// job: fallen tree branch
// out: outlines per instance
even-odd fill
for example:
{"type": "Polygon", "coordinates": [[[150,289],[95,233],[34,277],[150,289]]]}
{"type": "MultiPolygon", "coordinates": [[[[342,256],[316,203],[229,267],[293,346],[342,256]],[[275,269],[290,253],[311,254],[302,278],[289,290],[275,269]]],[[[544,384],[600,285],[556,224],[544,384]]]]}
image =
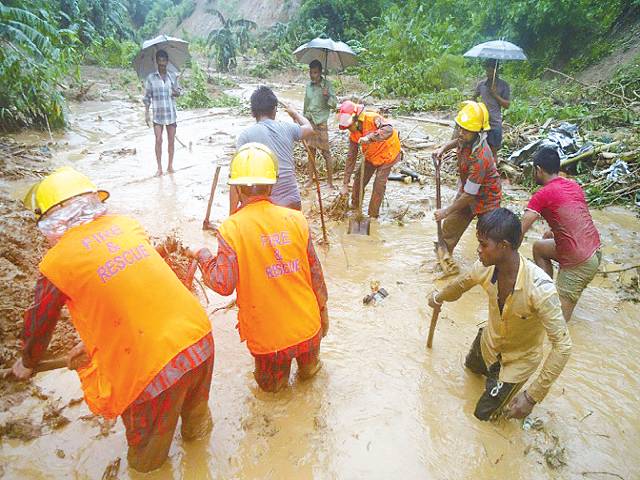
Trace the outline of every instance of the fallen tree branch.
{"type": "Polygon", "coordinates": [[[581,476],[594,475],[604,475],[616,477],[622,480],[626,480],[622,476],[616,473],[603,471],[584,471],[580,473],[583,475],[581,476]]]}
{"type": "Polygon", "coordinates": [[[616,146],[622,142],[619,141],[615,141],[610,143],[602,145],[597,146],[592,149],[574,157],[569,158],[561,161],[560,167],[561,169],[574,163],[585,158],[595,155],[604,151],[609,151],[612,147],[616,146]]]}
{"type": "Polygon", "coordinates": [[[613,270],[599,270],[598,269],[597,274],[603,275],[607,275],[613,273],[618,273],[625,272],[631,270],[640,268],[640,264],[636,264],[638,265],[633,265],[631,266],[613,270]]]}
{"type": "Polygon", "coordinates": [[[596,89],[611,96],[615,97],[623,101],[625,108],[629,108],[626,104],[626,102],[632,102],[632,100],[627,98],[624,96],[607,90],[603,88],[596,85],[591,85],[586,83],[579,80],[574,77],[557,70],[548,67],[544,69],[556,74],[560,75],[581,85],[587,88],[591,88],[596,89]]]}
{"type": "Polygon", "coordinates": [[[407,120],[420,121],[420,122],[431,123],[444,126],[451,127],[455,126],[453,121],[421,117],[401,116],[397,116],[396,118],[407,120]]]}

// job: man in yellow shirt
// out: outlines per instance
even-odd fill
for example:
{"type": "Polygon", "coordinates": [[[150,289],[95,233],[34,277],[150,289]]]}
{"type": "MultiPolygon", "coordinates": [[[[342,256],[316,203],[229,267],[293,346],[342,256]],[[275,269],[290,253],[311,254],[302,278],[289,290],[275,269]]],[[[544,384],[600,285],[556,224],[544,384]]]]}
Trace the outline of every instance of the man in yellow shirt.
{"type": "Polygon", "coordinates": [[[433,292],[428,303],[434,309],[445,301],[454,301],[474,286],[479,285],[486,291],[489,302],[489,319],[486,327],[480,329],[465,360],[465,366],[474,373],[483,375],[487,378],[484,392],[477,403],[474,415],[481,420],[492,420],[503,414],[508,418],[525,418],[532,410],[534,405],[543,400],[552,384],[560,374],[569,358],[571,350],[571,340],[553,281],[543,270],[519,254],[521,223],[517,216],[508,209],[499,208],[481,217],[477,223],[478,253],[479,259],[469,271],[450,283],[440,292],[433,292]],[[538,376],[520,394],[516,394],[535,372],[542,359],[544,334],[549,338],[552,347],[538,376]]]}

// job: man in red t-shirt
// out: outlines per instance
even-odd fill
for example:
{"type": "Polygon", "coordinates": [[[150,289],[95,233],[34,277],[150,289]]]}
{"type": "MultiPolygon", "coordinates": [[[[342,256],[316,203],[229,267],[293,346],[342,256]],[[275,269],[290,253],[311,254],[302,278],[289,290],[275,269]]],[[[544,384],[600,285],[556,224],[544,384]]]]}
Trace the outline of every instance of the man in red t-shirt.
{"type": "Polygon", "coordinates": [[[600,238],[589,211],[583,190],[576,182],[559,176],[560,159],[555,147],[542,147],[534,156],[534,172],[536,183],[543,186],[530,199],[522,221],[522,231],[523,237],[534,221],[542,217],[546,220],[551,230],[545,234],[544,239],[536,241],[533,246],[534,261],[553,278],[552,260],[557,261],[560,266],[556,286],[560,299],[565,320],[569,320],[577,302],[583,291],[594,277],[601,261],[600,238]]]}

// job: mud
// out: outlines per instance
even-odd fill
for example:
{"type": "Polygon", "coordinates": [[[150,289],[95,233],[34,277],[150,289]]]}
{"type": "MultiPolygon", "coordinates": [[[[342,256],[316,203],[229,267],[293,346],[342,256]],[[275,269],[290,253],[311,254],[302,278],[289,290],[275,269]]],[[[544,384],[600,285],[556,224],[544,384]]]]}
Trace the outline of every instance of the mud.
{"type": "MultiPolygon", "coordinates": [[[[14,200],[5,192],[0,191],[0,217],[2,221],[0,232],[0,281],[3,285],[3,294],[0,300],[0,368],[10,367],[21,346],[24,310],[33,303],[35,281],[39,274],[38,265],[46,249],[44,238],[36,228],[33,215],[25,211],[20,202],[14,200]]],[[[49,356],[55,357],[63,354],[75,345],[78,339],[66,313],[65,313],[58,324],[49,349],[49,356]]],[[[15,178],[23,180],[27,177],[22,174],[15,178]]],[[[5,177],[0,173],[0,183],[5,177]]],[[[4,391],[4,381],[0,391],[4,391]]],[[[33,182],[38,179],[31,176],[33,182]]]]}
{"type": "MultiPolygon", "coordinates": [[[[430,290],[441,286],[433,271],[436,228],[431,215],[435,201],[429,148],[410,151],[409,166],[429,179],[425,185],[390,182],[380,219],[373,222],[371,237],[347,236],[345,221],[328,220],[329,245],[317,248],[328,285],[331,328],[321,347],[323,368],[311,382],[300,381],[293,372],[290,387],[275,395],[259,392],[252,375],[253,359],[238,339],[236,311],[228,299],[209,292],[210,304],[205,307],[215,328],[216,360],[210,402],[215,424],[211,437],[189,444],[177,434],[164,467],[145,478],[367,478],[582,479],[584,472],[609,472],[626,480],[635,479],[640,468],[640,424],[638,419],[640,379],[634,374],[640,336],[638,307],[617,297],[616,276],[597,277],[581,298],[570,326],[574,346],[573,357],[545,400],[533,412],[544,419],[543,430],[524,430],[520,421],[477,422],[472,413],[484,382],[463,369],[463,360],[480,324],[486,320],[486,297],[476,288],[454,303],[444,305],[431,351],[425,347],[430,315],[425,299],[430,290]],[[361,301],[375,279],[390,293],[381,303],[365,306],[361,301]]],[[[223,165],[210,219],[219,223],[228,213],[228,165],[235,136],[254,120],[227,109],[179,112],[178,136],[193,150],[176,146],[176,174],[154,178],[153,133],[144,126],[143,108],[120,98],[71,105],[71,129],[54,135],[55,149],[47,169],[70,163],[91,176],[99,186],[111,191],[110,210],[136,217],[153,237],[163,239],[177,231],[183,244],[193,249],[206,246],[215,251],[215,237],[201,228],[215,165],[223,165]],[[101,152],[136,148],[136,154],[100,158],[101,152]]],[[[0,462],[7,478],[99,478],[115,458],[121,458],[119,478],[140,478],[127,467],[124,428],[120,420],[102,436],[103,426],[84,416],[91,415],[84,401],[61,411],[72,422],[56,430],[42,429],[43,435],[30,441],[1,439],[0,462]]],[[[628,209],[614,208],[593,212],[604,243],[604,260],[611,269],[635,263],[640,222],[628,209]]],[[[76,373],[63,370],[36,375],[32,386],[62,406],[82,396],[76,373]]],[[[32,397],[27,388],[23,402],[10,404],[0,414],[0,422],[29,418],[40,424],[47,400],[32,397]]],[[[424,143],[449,139],[450,129],[393,120],[402,131],[424,143]]],[[[460,265],[467,268],[475,259],[476,242],[472,227],[463,237],[455,256],[460,265]]],[[[314,238],[321,238],[315,189],[303,192],[303,209],[310,217],[314,238]]],[[[506,204],[521,212],[530,193],[508,188],[506,204]]],[[[521,251],[531,258],[531,243],[542,235],[545,226],[538,224],[527,236],[521,251]]],[[[0,190],[16,197],[25,180],[3,181],[0,190]]],[[[48,135],[25,132],[16,141],[49,142],[48,135]]],[[[300,86],[281,88],[300,107],[300,86]]],[[[254,86],[240,83],[236,93],[246,99],[254,86]]],[[[443,192],[443,203],[449,203],[455,193],[450,182],[443,192]]],[[[322,184],[322,194],[328,207],[336,195],[322,184]]],[[[330,123],[333,144],[345,140],[330,123]]],[[[336,149],[336,156],[344,158],[344,147],[336,149]]]]}

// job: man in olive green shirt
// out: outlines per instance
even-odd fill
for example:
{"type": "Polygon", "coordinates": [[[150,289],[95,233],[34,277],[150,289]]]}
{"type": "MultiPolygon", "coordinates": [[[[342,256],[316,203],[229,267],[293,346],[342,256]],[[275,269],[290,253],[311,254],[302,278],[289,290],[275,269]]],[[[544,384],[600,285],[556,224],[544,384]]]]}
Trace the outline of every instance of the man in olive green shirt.
{"type": "Polygon", "coordinates": [[[320,151],[326,162],[327,182],[330,188],[334,188],[333,181],[333,161],[329,146],[327,122],[331,112],[336,108],[337,100],[331,82],[322,76],[322,65],[318,60],[314,60],[309,65],[310,82],[306,85],[303,111],[303,115],[309,120],[314,128],[314,134],[306,140],[306,144],[309,161],[309,175],[310,179],[306,186],[311,186],[313,175],[312,162],[316,160],[317,149],[320,151]]]}
{"type": "Polygon", "coordinates": [[[480,218],[477,225],[478,251],[479,260],[467,273],[460,276],[439,292],[433,292],[429,300],[430,307],[437,308],[445,301],[454,301],[474,286],[479,285],[486,291],[489,302],[489,318],[487,326],[480,329],[466,358],[465,366],[473,372],[487,377],[485,391],[477,403],[474,415],[481,420],[495,419],[504,413],[507,418],[524,418],[531,412],[534,405],[543,400],[552,384],[560,374],[569,358],[571,350],[571,340],[553,281],[543,270],[518,253],[521,235],[521,222],[509,209],[499,208],[480,218]],[[542,360],[544,333],[551,342],[551,349],[539,374],[526,389],[516,396],[521,387],[531,378],[542,360]]]}

